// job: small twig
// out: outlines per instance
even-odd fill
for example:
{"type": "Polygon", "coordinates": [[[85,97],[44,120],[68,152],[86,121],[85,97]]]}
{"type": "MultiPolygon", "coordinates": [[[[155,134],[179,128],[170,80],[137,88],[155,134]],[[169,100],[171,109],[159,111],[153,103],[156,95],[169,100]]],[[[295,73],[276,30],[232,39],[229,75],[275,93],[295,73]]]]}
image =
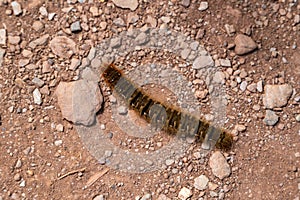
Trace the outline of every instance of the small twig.
{"type": "Polygon", "coordinates": [[[75,170],[71,171],[70,171],[67,173],[57,178],[57,180],[60,180],[70,175],[80,172],[84,172],[86,168],[82,168],[80,169],[75,170]]]}
{"type": "Polygon", "coordinates": [[[103,169],[102,171],[98,172],[90,177],[86,184],[84,188],[86,189],[88,187],[92,185],[101,177],[106,174],[109,170],[109,168],[105,168],[107,169],[103,169]]]}

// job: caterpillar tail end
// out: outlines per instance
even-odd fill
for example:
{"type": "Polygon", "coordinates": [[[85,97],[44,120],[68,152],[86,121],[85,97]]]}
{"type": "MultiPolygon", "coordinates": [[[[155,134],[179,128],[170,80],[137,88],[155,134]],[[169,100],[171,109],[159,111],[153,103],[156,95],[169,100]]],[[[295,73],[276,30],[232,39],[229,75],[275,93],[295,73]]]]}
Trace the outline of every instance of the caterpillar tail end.
{"type": "Polygon", "coordinates": [[[216,143],[216,148],[221,149],[227,151],[231,150],[233,146],[233,135],[230,133],[223,131],[220,136],[217,142],[216,143]]]}

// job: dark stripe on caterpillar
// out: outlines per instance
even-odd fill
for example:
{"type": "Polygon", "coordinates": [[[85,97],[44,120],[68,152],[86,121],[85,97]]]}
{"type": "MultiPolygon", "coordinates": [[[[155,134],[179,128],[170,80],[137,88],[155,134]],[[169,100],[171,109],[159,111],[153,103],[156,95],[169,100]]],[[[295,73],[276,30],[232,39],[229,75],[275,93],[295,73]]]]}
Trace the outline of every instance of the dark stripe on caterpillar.
{"type": "Polygon", "coordinates": [[[140,116],[150,122],[150,121],[156,126],[162,125],[162,130],[170,134],[181,134],[187,136],[191,136],[196,138],[196,142],[202,143],[204,141],[207,134],[210,133],[210,135],[217,135],[219,136],[216,142],[215,146],[220,149],[228,150],[232,147],[233,141],[233,135],[229,133],[223,129],[218,128],[212,125],[207,121],[203,119],[198,118],[188,113],[181,112],[178,108],[175,108],[168,106],[161,102],[155,100],[147,95],[142,89],[135,86],[130,80],[125,77],[121,71],[116,68],[113,64],[110,64],[105,70],[102,75],[104,79],[111,89],[111,91],[115,89],[118,94],[124,98],[129,106],[129,108],[134,110],[140,114],[140,116]]]}

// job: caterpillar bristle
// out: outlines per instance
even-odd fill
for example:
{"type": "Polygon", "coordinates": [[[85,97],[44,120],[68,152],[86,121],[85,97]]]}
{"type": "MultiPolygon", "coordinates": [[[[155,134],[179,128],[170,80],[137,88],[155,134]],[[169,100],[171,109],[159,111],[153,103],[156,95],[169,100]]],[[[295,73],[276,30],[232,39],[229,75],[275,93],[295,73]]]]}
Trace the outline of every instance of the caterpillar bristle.
{"type": "Polygon", "coordinates": [[[181,112],[181,110],[177,108],[166,105],[159,101],[153,99],[140,88],[139,88],[133,83],[123,75],[123,73],[119,70],[111,63],[104,71],[102,75],[111,90],[115,89],[117,93],[125,99],[130,108],[134,110],[142,116],[146,121],[151,122],[156,129],[160,126],[166,132],[170,134],[183,134],[186,136],[192,136],[196,138],[196,142],[203,143],[209,131],[220,134],[216,142],[215,147],[221,149],[228,150],[232,147],[233,143],[233,136],[226,131],[213,126],[207,121],[203,119],[198,118],[188,113],[181,112]]]}

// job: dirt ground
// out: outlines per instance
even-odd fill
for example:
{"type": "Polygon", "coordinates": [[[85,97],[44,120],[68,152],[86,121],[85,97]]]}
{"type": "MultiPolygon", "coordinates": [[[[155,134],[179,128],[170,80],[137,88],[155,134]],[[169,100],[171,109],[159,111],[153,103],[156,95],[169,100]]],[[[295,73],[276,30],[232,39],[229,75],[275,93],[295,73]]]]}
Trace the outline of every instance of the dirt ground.
{"type": "MultiPolygon", "coordinates": [[[[0,69],[0,94],[1,98],[0,111],[1,118],[0,147],[0,199],[149,199],[179,199],[179,192],[185,187],[191,191],[190,199],[251,199],[278,200],[283,199],[300,200],[300,194],[300,35],[300,3],[296,0],[227,0],[207,1],[209,8],[199,11],[200,1],[192,0],[187,7],[183,5],[186,1],[177,0],[163,1],[138,0],[138,8],[133,11],[118,7],[111,1],[87,1],[81,4],[75,0],[65,1],[50,1],[18,0],[22,7],[23,14],[15,16],[12,10],[11,0],[0,0],[0,29],[5,29],[7,38],[6,44],[1,44],[0,48],[6,50],[0,69]],[[79,71],[70,69],[72,57],[82,61],[89,54],[90,48],[120,32],[133,27],[139,28],[147,24],[148,15],[155,19],[157,28],[167,23],[169,28],[174,29],[199,42],[215,60],[228,59],[231,63],[231,67],[219,66],[225,77],[225,85],[227,100],[225,128],[234,132],[236,141],[230,151],[222,152],[231,168],[231,175],[221,180],[214,175],[209,164],[210,152],[204,156],[199,154],[202,145],[192,143],[184,156],[175,159],[174,162],[157,171],[145,173],[132,173],[122,172],[102,164],[90,154],[82,141],[73,124],[63,118],[54,92],[59,82],[75,80],[79,71]],[[263,103],[263,92],[240,89],[240,83],[237,78],[248,81],[248,85],[262,80],[265,85],[291,84],[294,93],[289,97],[286,105],[274,110],[280,119],[274,126],[269,126],[264,123],[266,110],[263,103]],[[64,35],[76,42],[77,50],[72,56],[60,57],[53,53],[48,42],[58,35],[64,35]],[[243,55],[237,55],[233,47],[235,36],[240,33],[247,35],[253,39],[258,46],[253,52],[243,55]],[[203,190],[199,190],[194,187],[195,178],[204,174],[209,180],[208,186],[203,190]],[[48,41],[31,49],[29,43],[49,33],[48,41]],[[43,102],[39,105],[34,103],[33,92],[36,88],[40,90],[43,102]],[[71,32],[71,24],[77,20],[81,22],[82,31],[71,32]],[[49,13],[56,13],[52,21],[42,14],[41,7],[45,7],[49,13]],[[135,13],[139,18],[131,25],[127,19],[135,13]],[[35,76],[44,82],[40,87],[32,81],[35,76]],[[92,15],[91,6],[100,9],[98,14],[92,15]],[[227,25],[232,25],[235,29],[230,34],[226,29],[227,25]],[[124,20],[125,26],[115,21],[118,17],[124,20]],[[40,27],[33,24],[41,21],[40,27]],[[72,5],[73,11],[67,11],[72,5]],[[45,69],[51,64],[50,70],[45,69]],[[91,184],[91,178],[95,179],[91,184]]],[[[168,142],[161,133],[152,139],[136,141],[124,136],[116,139],[115,144],[123,138],[122,148],[151,148],[155,149],[168,142]]],[[[181,72],[194,86],[194,91],[203,91],[206,86],[194,84],[197,78],[193,75],[193,69],[189,66],[181,72]]],[[[153,58],[143,54],[140,58],[122,59],[125,69],[129,74],[134,59],[138,64],[153,58]]],[[[99,113],[98,119],[106,125],[106,132],[114,131],[113,119],[99,113]]],[[[99,84],[104,94],[103,112],[109,109],[107,90],[102,80],[99,84]]],[[[168,55],[155,59],[162,62],[171,62],[177,58],[168,55]]],[[[199,99],[199,104],[206,106],[209,95],[199,99]]],[[[209,108],[204,108],[202,113],[209,114],[209,108]]]]}

